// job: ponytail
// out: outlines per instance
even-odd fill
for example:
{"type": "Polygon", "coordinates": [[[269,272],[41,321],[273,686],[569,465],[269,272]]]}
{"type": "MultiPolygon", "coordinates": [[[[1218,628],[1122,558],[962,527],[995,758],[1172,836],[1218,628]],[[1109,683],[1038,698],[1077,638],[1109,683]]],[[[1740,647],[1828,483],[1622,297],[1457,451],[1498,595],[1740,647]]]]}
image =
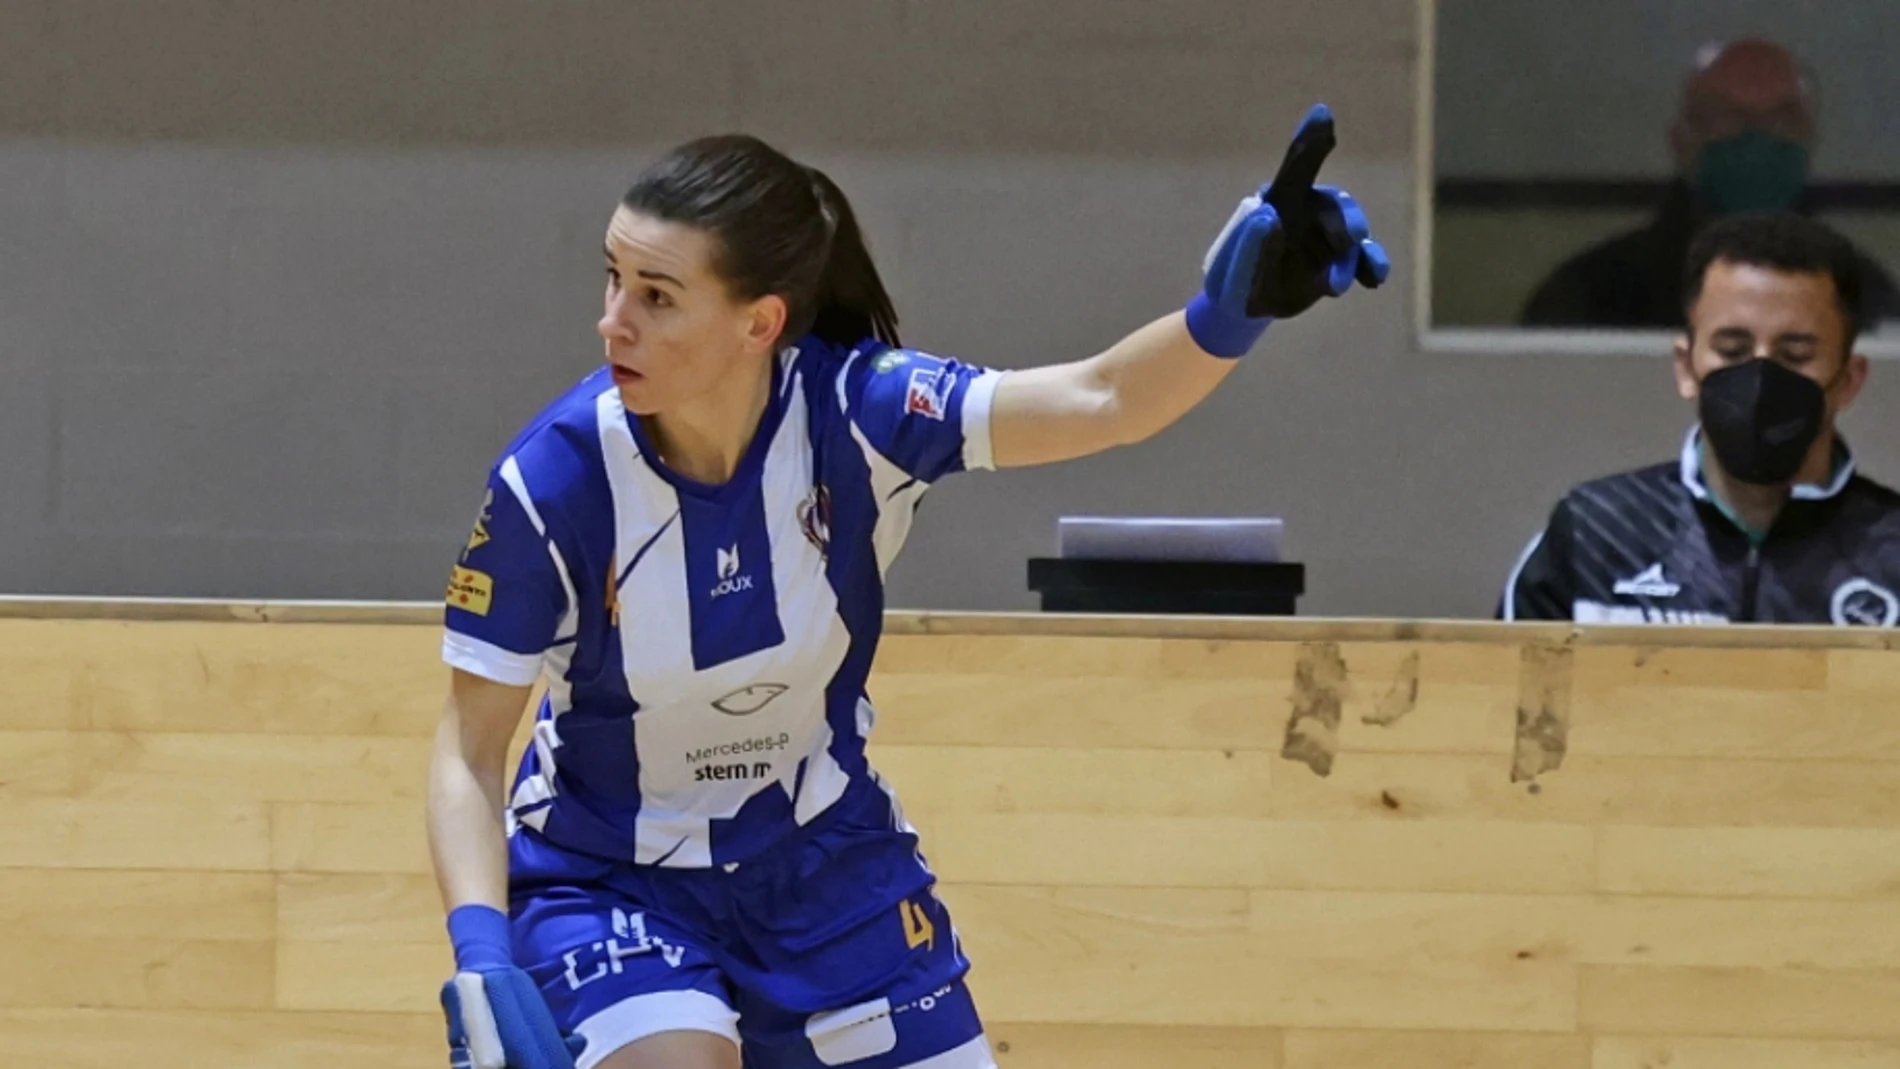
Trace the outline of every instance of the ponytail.
{"type": "Polygon", "coordinates": [[[828,234],[828,248],[814,303],[815,313],[811,333],[835,344],[852,345],[872,336],[892,347],[900,347],[895,310],[846,196],[828,176],[816,168],[806,167],[828,234]]]}
{"type": "Polygon", "coordinates": [[[757,138],[746,135],[719,135],[687,142],[646,168],[621,201],[627,209],[704,229],[717,239],[714,268],[736,296],[748,300],[771,294],[783,295],[788,304],[786,342],[808,332],[840,346],[855,346],[869,337],[898,347],[897,317],[848,200],[835,183],[820,171],[799,164],[757,138]]]}

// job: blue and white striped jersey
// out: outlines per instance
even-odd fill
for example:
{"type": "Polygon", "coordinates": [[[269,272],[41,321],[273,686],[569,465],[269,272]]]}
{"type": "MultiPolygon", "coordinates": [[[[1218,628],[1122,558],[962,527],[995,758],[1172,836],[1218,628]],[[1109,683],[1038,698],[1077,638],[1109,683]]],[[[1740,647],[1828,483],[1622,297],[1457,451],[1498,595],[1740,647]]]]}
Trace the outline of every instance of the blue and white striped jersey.
{"type": "Polygon", "coordinates": [[[1000,373],[874,342],[848,352],[809,336],[780,354],[776,388],[750,448],[729,483],[708,487],[665,469],[603,367],[551,404],[509,445],[491,473],[483,509],[449,584],[443,656],[450,665],[505,684],[549,686],[512,793],[510,818],[571,849],[615,859],[671,867],[703,867],[745,859],[811,820],[853,789],[876,785],[863,749],[875,715],[864,690],[883,622],[883,576],[908,535],[913,511],[929,486],[949,473],[990,467],[989,407],[1000,373]]]}

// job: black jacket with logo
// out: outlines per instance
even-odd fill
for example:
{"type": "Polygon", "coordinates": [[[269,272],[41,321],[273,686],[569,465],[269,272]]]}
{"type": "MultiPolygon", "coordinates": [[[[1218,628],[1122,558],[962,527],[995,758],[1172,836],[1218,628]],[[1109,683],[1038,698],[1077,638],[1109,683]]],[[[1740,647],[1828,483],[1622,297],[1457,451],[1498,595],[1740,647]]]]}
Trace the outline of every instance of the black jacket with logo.
{"type": "Polygon", "coordinates": [[[1799,486],[1759,544],[1743,532],[1711,498],[1700,476],[1697,436],[1692,432],[1679,460],[1584,483],[1565,496],[1511,573],[1496,614],[1503,619],[1557,619],[1588,623],[1759,623],[1900,626],[1900,494],[1858,475],[1844,447],[1834,481],[1826,487],[1799,486]]]}

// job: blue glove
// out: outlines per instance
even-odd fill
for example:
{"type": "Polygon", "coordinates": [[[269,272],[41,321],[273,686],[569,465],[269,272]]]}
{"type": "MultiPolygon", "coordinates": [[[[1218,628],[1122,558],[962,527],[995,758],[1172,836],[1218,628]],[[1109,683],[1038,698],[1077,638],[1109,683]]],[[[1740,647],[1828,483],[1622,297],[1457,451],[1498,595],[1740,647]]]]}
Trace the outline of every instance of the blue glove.
{"type": "Polygon", "coordinates": [[[491,907],[471,904],[452,911],[447,921],[457,957],[457,975],[442,987],[441,1000],[447,1022],[451,1069],[574,1069],[575,1059],[586,1045],[583,1037],[575,1036],[564,1039],[540,991],[528,975],[512,963],[507,917],[491,907]]]}
{"type": "Polygon", "coordinates": [[[1297,132],[1273,181],[1242,201],[1209,250],[1204,265],[1203,288],[1188,305],[1188,330],[1203,349],[1216,356],[1237,357],[1248,351],[1274,320],[1295,317],[1324,297],[1344,296],[1355,280],[1367,288],[1377,288],[1390,274],[1390,261],[1383,247],[1371,237],[1366,215],[1349,193],[1334,187],[1314,186],[1321,165],[1336,143],[1332,114],[1322,103],[1311,110],[1297,132]]]}

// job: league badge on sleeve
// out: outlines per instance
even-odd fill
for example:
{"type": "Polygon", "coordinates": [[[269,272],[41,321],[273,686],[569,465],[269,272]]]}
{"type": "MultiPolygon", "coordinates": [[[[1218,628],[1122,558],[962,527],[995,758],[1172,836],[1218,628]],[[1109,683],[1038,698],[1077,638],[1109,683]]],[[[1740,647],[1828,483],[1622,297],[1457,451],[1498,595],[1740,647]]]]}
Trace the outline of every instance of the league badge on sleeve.
{"type": "Polygon", "coordinates": [[[905,413],[918,415],[941,422],[947,418],[949,394],[954,385],[954,377],[939,368],[920,367],[912,370],[906,393],[905,413]]]}

